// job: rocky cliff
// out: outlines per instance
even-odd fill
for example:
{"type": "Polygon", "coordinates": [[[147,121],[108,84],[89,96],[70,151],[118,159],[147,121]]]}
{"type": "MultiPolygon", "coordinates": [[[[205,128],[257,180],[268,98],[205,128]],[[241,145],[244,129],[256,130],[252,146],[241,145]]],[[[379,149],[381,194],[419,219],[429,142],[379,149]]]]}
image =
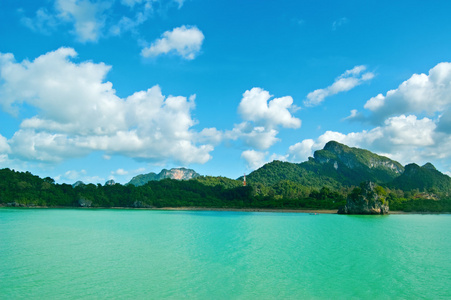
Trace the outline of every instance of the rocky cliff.
{"type": "Polygon", "coordinates": [[[315,151],[314,157],[309,164],[316,163],[324,166],[320,172],[325,173],[327,169],[328,175],[334,177],[341,182],[352,185],[356,185],[365,180],[369,180],[379,183],[384,183],[389,182],[400,175],[404,172],[404,168],[401,164],[386,157],[381,156],[364,149],[349,147],[334,141],[329,141],[322,150],[315,151]]]}
{"type": "Polygon", "coordinates": [[[379,186],[377,186],[372,182],[368,181],[363,183],[362,183],[360,187],[354,189],[350,195],[348,196],[346,205],[338,210],[338,214],[388,214],[389,210],[388,202],[386,201],[384,193],[384,189],[379,186]]]}
{"type": "Polygon", "coordinates": [[[145,184],[150,181],[157,181],[168,178],[178,180],[187,180],[201,176],[198,173],[191,169],[181,168],[174,168],[169,170],[164,169],[158,174],[151,172],[152,173],[138,175],[132,178],[132,180],[128,183],[137,186],[141,186],[145,184]]]}
{"type": "Polygon", "coordinates": [[[372,169],[380,168],[398,175],[403,174],[404,168],[401,164],[386,157],[381,156],[364,149],[355,148],[346,146],[335,141],[329,141],[322,150],[315,151],[314,157],[317,162],[322,163],[332,163],[338,168],[339,163],[340,163],[351,169],[364,167],[372,169]]]}

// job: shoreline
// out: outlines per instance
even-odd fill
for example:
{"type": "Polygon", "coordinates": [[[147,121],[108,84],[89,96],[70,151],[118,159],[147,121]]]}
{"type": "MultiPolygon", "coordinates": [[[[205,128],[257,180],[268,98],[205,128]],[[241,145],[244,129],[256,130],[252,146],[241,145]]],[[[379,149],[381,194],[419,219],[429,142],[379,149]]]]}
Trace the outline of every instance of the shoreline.
{"type": "MultiPolygon", "coordinates": [[[[337,214],[338,210],[336,209],[280,209],[272,208],[274,209],[266,208],[226,208],[204,207],[163,207],[159,208],[155,207],[147,208],[121,207],[78,207],[56,206],[48,207],[50,206],[9,206],[0,204],[0,208],[8,208],[31,209],[90,209],[94,210],[99,209],[110,209],[119,210],[121,209],[128,210],[173,211],[213,211],[236,212],[255,212],[278,213],[297,213],[320,214],[337,214]]],[[[399,215],[422,214],[451,214],[451,212],[419,212],[389,211],[388,215],[399,215]]]]}
{"type": "Polygon", "coordinates": [[[291,213],[306,213],[327,214],[337,214],[337,210],[333,210],[317,209],[319,210],[311,209],[298,209],[300,210],[294,209],[278,209],[256,208],[220,208],[198,207],[165,207],[161,208],[152,208],[149,210],[154,210],[187,211],[220,211],[243,212],[267,212],[272,213],[270,212],[291,213]]]}
{"type": "Polygon", "coordinates": [[[95,209],[131,210],[143,210],[166,211],[220,211],[243,212],[270,212],[293,213],[305,213],[328,214],[337,214],[337,210],[317,209],[279,209],[257,208],[227,208],[205,207],[163,207],[159,208],[155,207],[92,207],[80,207],[58,206],[9,206],[0,204],[0,208],[8,208],[31,209],[89,209],[97,210],[95,209]]]}

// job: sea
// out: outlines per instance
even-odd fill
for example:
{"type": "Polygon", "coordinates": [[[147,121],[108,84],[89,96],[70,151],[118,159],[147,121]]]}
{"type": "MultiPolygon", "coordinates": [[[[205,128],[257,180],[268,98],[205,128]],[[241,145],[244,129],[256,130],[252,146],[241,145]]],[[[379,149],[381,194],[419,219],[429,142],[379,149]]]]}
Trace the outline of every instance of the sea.
{"type": "Polygon", "coordinates": [[[271,212],[142,210],[122,209],[34,209],[0,208],[0,299],[451,299],[451,215],[416,214],[373,216],[271,212]]]}

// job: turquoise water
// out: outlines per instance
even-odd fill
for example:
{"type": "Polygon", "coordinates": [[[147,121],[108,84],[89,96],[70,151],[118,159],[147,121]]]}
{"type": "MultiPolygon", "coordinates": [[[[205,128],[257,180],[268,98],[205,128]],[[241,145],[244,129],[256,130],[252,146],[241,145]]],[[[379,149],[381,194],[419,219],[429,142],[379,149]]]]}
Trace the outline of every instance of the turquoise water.
{"type": "Polygon", "coordinates": [[[371,216],[315,215],[299,213],[260,213],[238,212],[186,211],[47,209],[6,209],[0,209],[0,299],[7,299],[112,299],[296,299],[451,299],[451,215],[405,215],[371,216]]]}

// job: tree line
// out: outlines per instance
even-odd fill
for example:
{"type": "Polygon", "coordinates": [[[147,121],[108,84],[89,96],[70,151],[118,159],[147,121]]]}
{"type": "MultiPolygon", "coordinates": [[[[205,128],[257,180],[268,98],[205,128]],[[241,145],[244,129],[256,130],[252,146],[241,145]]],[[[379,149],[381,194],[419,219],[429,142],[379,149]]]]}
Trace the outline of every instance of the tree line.
{"type": "MultiPolygon", "coordinates": [[[[159,181],[151,181],[141,186],[115,184],[111,185],[91,184],[81,184],[74,186],[66,184],[57,184],[51,177],[41,178],[28,172],[19,172],[3,168],[0,172],[0,205],[4,206],[77,207],[83,206],[94,207],[128,207],[132,208],[191,207],[232,208],[263,208],[286,209],[337,209],[346,203],[346,197],[357,187],[349,186],[335,186],[309,187],[299,183],[288,180],[283,180],[269,184],[257,183],[252,183],[247,186],[243,186],[241,181],[220,177],[211,177],[207,176],[185,181],[166,179],[159,181]]],[[[440,212],[451,211],[451,201],[449,197],[443,197],[439,200],[433,192],[415,190],[405,191],[380,187],[385,194],[391,210],[440,212]]]]}

